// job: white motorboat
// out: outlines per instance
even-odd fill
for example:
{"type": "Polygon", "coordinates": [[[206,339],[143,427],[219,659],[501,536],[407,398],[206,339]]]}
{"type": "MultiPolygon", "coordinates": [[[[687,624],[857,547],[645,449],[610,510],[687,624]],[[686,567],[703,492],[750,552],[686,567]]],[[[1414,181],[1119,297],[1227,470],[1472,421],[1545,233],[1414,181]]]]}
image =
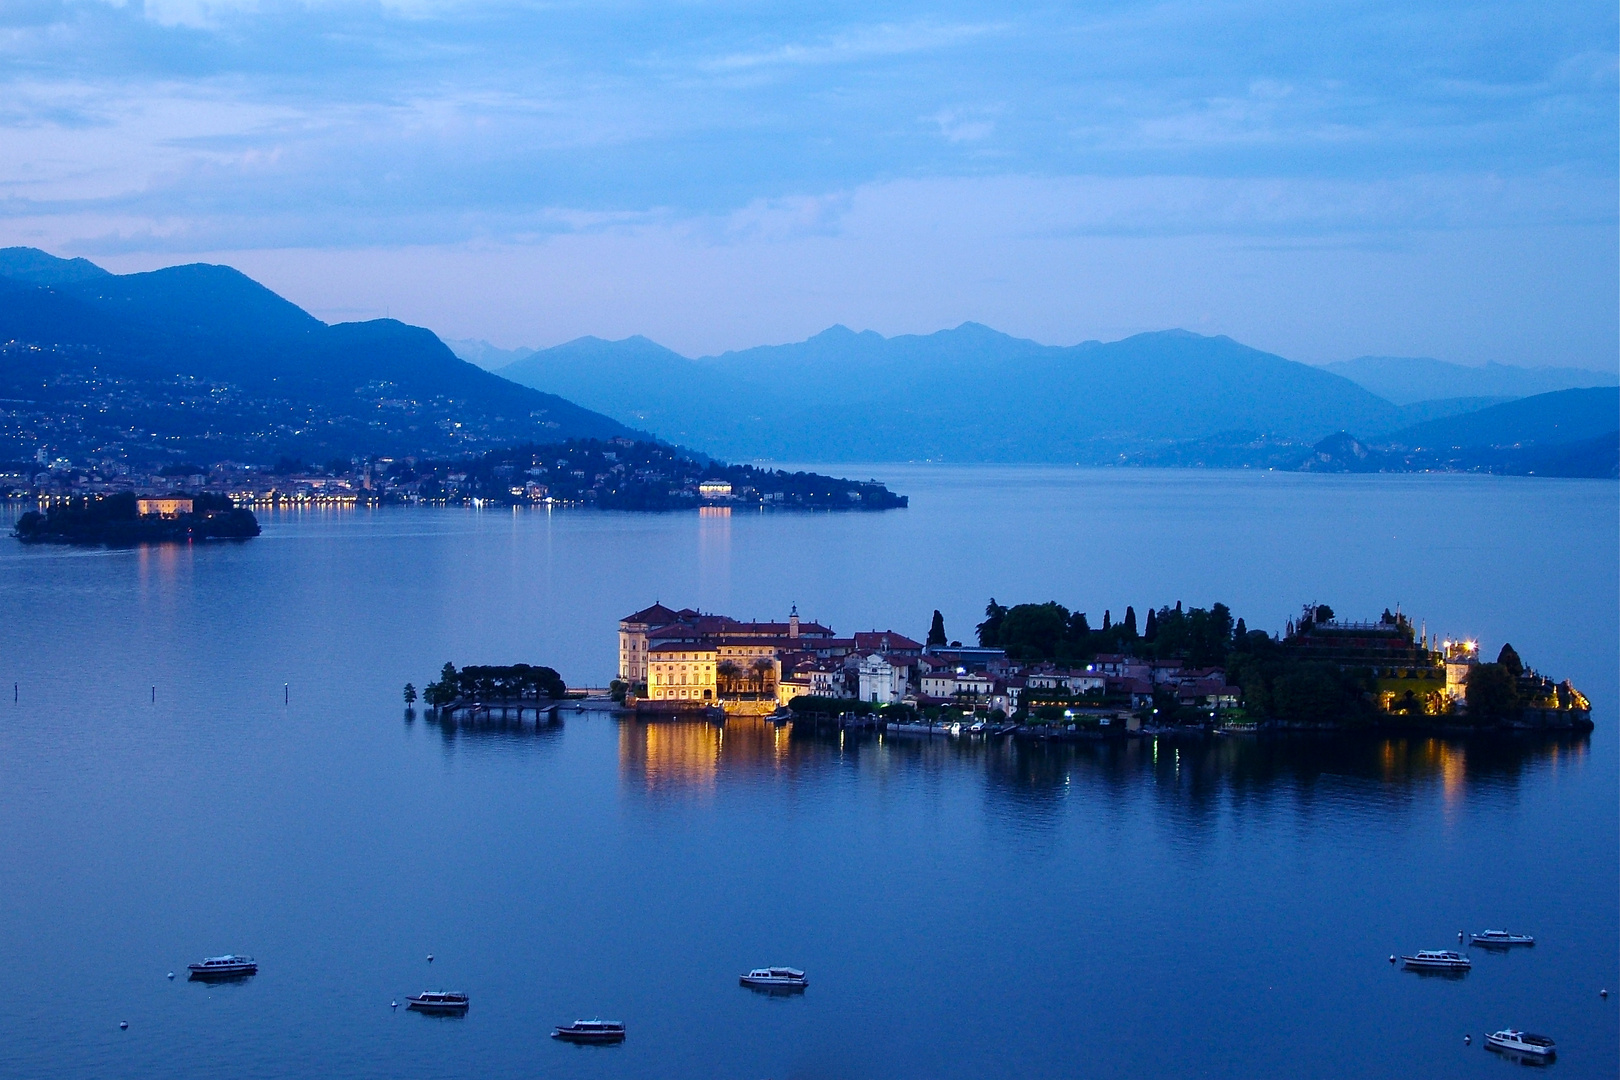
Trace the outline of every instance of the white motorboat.
{"type": "Polygon", "coordinates": [[[554,1039],[579,1043],[611,1043],[624,1041],[625,1035],[625,1026],[621,1021],[593,1020],[577,1020],[569,1025],[556,1027],[552,1033],[554,1039]]]}
{"type": "Polygon", "coordinates": [[[740,984],[744,986],[769,989],[801,989],[807,987],[808,981],[805,972],[789,967],[780,966],[753,969],[739,977],[740,984]]]}
{"type": "Polygon", "coordinates": [[[1520,934],[1513,934],[1506,930],[1487,930],[1472,935],[1471,940],[1473,944],[1487,947],[1532,946],[1536,943],[1533,936],[1520,934]]]}
{"type": "Polygon", "coordinates": [[[466,993],[444,991],[425,991],[418,995],[408,997],[408,1009],[431,1013],[465,1013],[471,1004],[466,993]]]}
{"type": "Polygon", "coordinates": [[[1471,968],[1471,961],[1457,952],[1449,950],[1422,950],[1412,955],[1402,955],[1403,966],[1408,969],[1456,972],[1463,972],[1471,968]]]}
{"type": "Polygon", "coordinates": [[[1550,1057],[1555,1055],[1555,1045],[1553,1040],[1544,1036],[1527,1033],[1514,1029],[1505,1029],[1489,1033],[1485,1037],[1487,1047],[1540,1057],[1550,1057]]]}
{"type": "Polygon", "coordinates": [[[218,979],[230,979],[246,977],[256,973],[257,965],[252,957],[229,954],[221,956],[206,958],[199,963],[193,963],[188,966],[191,979],[203,981],[218,979]]]}

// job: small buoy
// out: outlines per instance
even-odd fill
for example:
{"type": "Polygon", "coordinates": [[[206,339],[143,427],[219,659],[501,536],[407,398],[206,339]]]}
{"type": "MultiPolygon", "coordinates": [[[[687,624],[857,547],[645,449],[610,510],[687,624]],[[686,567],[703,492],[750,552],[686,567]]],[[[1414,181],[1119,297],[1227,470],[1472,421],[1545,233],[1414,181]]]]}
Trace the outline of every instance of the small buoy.
{"type": "Polygon", "coordinates": [[[1471,1035],[1465,1033],[1464,1039],[1465,1045],[1471,1045],[1471,1035]]]}
{"type": "Polygon", "coordinates": [[[1458,937],[1459,942],[1463,942],[1465,936],[1463,931],[1459,930],[1457,937],[1458,937]]]}
{"type": "Polygon", "coordinates": [[[168,980],[172,980],[176,977],[173,971],[170,971],[167,975],[168,980]]]}
{"type": "Polygon", "coordinates": [[[397,1000],[392,1000],[390,1003],[390,1007],[394,1009],[398,1009],[398,1004],[397,1000]]]}
{"type": "Polygon", "coordinates": [[[1397,959],[1396,955],[1391,954],[1388,959],[1391,964],[1395,963],[1397,959]]]}
{"type": "Polygon", "coordinates": [[[428,954],[426,959],[429,963],[433,962],[433,954],[428,954]]]}
{"type": "Polygon", "coordinates": [[[121,1021],[119,1026],[121,1030],[127,1030],[128,1026],[129,1026],[127,1021],[121,1021]]]}
{"type": "Polygon", "coordinates": [[[1608,995],[1606,988],[1600,990],[1600,997],[1606,999],[1608,995]]]}

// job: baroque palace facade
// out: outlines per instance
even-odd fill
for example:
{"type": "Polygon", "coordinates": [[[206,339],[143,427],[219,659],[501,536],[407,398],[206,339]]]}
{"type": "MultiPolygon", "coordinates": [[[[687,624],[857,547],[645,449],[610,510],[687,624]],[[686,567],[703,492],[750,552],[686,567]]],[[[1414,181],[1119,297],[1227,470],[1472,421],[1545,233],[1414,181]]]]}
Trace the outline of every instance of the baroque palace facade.
{"type": "Polygon", "coordinates": [[[723,615],[707,614],[691,609],[673,610],[657,603],[619,621],[619,679],[628,685],[638,702],[675,709],[721,704],[737,711],[757,711],[743,706],[767,702],[775,709],[784,658],[835,638],[831,629],[816,623],[801,621],[795,609],[786,622],[743,622],[723,615]]]}

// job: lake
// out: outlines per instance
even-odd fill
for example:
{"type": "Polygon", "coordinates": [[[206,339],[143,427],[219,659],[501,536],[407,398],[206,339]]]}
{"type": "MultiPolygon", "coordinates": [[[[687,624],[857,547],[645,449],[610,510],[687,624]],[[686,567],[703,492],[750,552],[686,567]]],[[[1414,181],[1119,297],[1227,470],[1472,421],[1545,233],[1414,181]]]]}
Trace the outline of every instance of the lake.
{"type": "Polygon", "coordinates": [[[1620,742],[1620,484],[1472,476],[1361,477],[1020,467],[870,466],[838,473],[886,480],[912,507],[882,514],[617,514],[580,510],[401,509],[262,513],[264,536],[247,544],[88,551],[0,543],[0,677],[9,693],[0,710],[0,961],[15,1000],[0,1016],[0,1074],[21,1077],[1384,1077],[1508,1076],[1480,1036],[1508,1024],[1553,1036],[1559,1076],[1613,1077],[1620,1062],[1620,742]],[[1588,737],[1163,739],[1074,747],[819,736],[756,723],[652,725],[572,713],[559,726],[446,725],[403,709],[401,686],[431,680],[443,663],[548,663],[572,685],[603,685],[614,675],[617,619],[656,600],[763,619],[798,611],[844,632],[892,628],[922,638],[935,607],[964,641],[992,595],[1001,603],[1054,599],[1090,614],[1223,600],[1253,628],[1277,631],[1307,601],[1365,618],[1397,605],[1435,634],[1476,636],[1491,656],[1502,644],[1592,697],[1597,730],[1588,737]],[[1501,926],[1537,934],[1534,949],[1476,955],[1465,979],[1426,978],[1391,967],[1390,953],[1456,946],[1457,931],[1501,926]],[[630,1038],[616,1048],[566,1047],[547,1038],[553,1024],[599,1015],[625,1020],[630,1038]],[[806,967],[812,984],[802,997],[770,998],[737,986],[738,972],[773,962],[806,967]],[[261,973],[240,985],[187,984],[186,963],[230,950],[254,954],[261,973]],[[442,987],[472,995],[467,1017],[441,1020],[389,1008],[409,994],[442,987]]]}

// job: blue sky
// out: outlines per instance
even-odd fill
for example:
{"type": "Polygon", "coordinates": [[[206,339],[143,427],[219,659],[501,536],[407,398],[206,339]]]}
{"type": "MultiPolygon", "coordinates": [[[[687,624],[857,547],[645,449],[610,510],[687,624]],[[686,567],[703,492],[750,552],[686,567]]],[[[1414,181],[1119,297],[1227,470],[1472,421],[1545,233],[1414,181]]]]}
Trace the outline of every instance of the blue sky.
{"type": "Polygon", "coordinates": [[[0,243],[28,243],[126,271],[200,259],[233,263],[329,320],[390,315],[505,346],[642,333],[690,353],[800,338],[836,322],[886,333],[929,331],[971,319],[1055,344],[1183,325],[1317,362],[1370,353],[1614,367],[1619,346],[1617,14],[1613,3],[1104,3],[1018,7],[977,4],[546,3],[312,0],[0,0],[0,243]]]}

